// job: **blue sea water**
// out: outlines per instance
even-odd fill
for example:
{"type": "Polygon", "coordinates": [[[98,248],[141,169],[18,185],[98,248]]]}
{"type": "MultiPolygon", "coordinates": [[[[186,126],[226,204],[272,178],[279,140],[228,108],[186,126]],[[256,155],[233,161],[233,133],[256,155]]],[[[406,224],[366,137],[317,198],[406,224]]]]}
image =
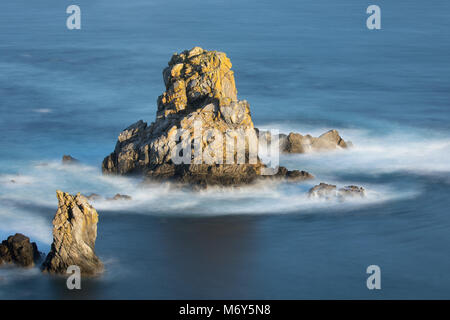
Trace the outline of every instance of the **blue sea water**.
{"type": "Polygon", "coordinates": [[[134,196],[132,202],[95,201],[100,216],[96,252],[106,263],[106,273],[98,279],[83,280],[81,292],[67,291],[64,279],[41,275],[39,270],[0,269],[0,299],[66,299],[79,298],[204,299],[208,298],[311,299],[450,298],[450,211],[450,1],[436,0],[431,5],[423,0],[398,1],[316,0],[242,1],[78,0],[82,13],[82,30],[66,30],[66,11],[71,1],[50,0],[35,2],[17,0],[0,3],[0,239],[20,231],[38,243],[40,250],[48,252],[52,239],[50,224],[56,210],[55,189],[111,196],[118,192],[134,196]],[[234,190],[218,188],[200,192],[174,190],[163,184],[141,188],[137,179],[102,177],[101,160],[113,150],[119,132],[141,118],[149,123],[155,119],[157,96],[163,92],[162,71],[173,53],[197,46],[226,52],[233,64],[239,98],[249,100],[255,127],[316,134],[335,128],[356,146],[352,150],[327,153],[283,156],[280,162],[290,168],[307,170],[317,176],[315,181],[303,184],[270,183],[234,190]],[[330,202],[307,199],[304,192],[321,181],[342,185],[355,184],[364,186],[369,193],[364,201],[330,202]],[[382,30],[373,31],[366,29],[366,7],[378,3],[382,13],[382,30]],[[381,268],[382,290],[366,289],[366,267],[377,264],[381,268]],[[82,160],[82,167],[64,167],[59,163],[64,153],[82,160]]]}

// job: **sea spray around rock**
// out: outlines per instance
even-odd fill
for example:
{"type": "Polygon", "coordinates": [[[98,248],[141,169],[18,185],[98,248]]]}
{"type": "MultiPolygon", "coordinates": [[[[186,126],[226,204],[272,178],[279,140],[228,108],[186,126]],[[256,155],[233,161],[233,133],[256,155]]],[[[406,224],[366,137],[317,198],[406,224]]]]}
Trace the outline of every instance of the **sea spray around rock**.
{"type": "Polygon", "coordinates": [[[238,100],[232,65],[225,53],[205,50],[196,46],[192,50],[173,55],[163,73],[166,90],[158,99],[158,109],[155,122],[149,125],[141,120],[125,129],[119,136],[114,152],[104,159],[102,167],[104,174],[141,174],[152,180],[169,180],[202,186],[211,185],[231,185],[248,184],[265,175],[271,175],[275,177],[299,180],[311,179],[312,175],[303,171],[278,170],[278,148],[269,169],[267,164],[263,163],[258,155],[259,140],[251,116],[249,103],[244,100],[238,100]],[[200,131],[196,130],[199,123],[200,131]]]}

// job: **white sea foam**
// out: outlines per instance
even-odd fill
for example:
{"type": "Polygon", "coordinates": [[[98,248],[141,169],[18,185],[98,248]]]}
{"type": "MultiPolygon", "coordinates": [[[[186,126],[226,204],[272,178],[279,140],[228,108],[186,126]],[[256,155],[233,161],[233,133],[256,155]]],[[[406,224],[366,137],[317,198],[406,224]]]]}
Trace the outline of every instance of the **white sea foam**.
{"type": "MultiPolygon", "coordinates": [[[[263,181],[255,185],[236,188],[213,187],[200,191],[194,191],[176,187],[168,183],[142,186],[139,179],[120,177],[103,176],[97,168],[83,166],[63,166],[56,163],[51,163],[46,166],[35,166],[33,170],[27,173],[28,181],[35,181],[27,184],[9,184],[6,192],[0,196],[0,204],[16,204],[21,203],[26,199],[36,206],[46,208],[50,211],[55,210],[56,204],[55,190],[60,189],[67,192],[74,193],[80,192],[86,195],[93,193],[99,194],[104,198],[92,201],[99,211],[125,212],[130,211],[134,213],[151,214],[202,215],[285,213],[327,208],[333,210],[371,204],[383,201],[387,201],[400,196],[410,196],[410,194],[394,192],[390,186],[378,185],[364,185],[369,192],[364,200],[350,199],[344,202],[338,202],[310,199],[307,195],[308,189],[319,182],[317,180],[300,183],[284,183],[272,181],[263,181]],[[107,199],[117,193],[129,195],[134,199],[132,201],[122,200],[112,201],[107,199]]],[[[342,186],[352,184],[361,184],[356,181],[349,181],[329,180],[328,182],[342,186]]],[[[9,175],[4,181],[15,177],[9,175]]]]}
{"type": "Polygon", "coordinates": [[[370,174],[390,173],[398,171],[405,171],[416,174],[450,173],[450,137],[424,131],[415,130],[410,132],[394,132],[388,135],[372,136],[366,130],[339,129],[342,138],[353,141],[354,147],[347,150],[340,150],[324,153],[314,153],[283,156],[281,161],[292,165],[301,164],[304,169],[328,175],[333,172],[359,173],[370,174]]]}
{"type": "Polygon", "coordinates": [[[10,235],[17,233],[21,233],[27,235],[33,241],[37,241],[46,244],[50,244],[52,239],[51,234],[51,220],[35,214],[32,210],[25,210],[13,205],[9,205],[2,200],[3,196],[0,199],[0,239],[5,239],[10,235]]]}
{"type": "Polygon", "coordinates": [[[33,109],[32,111],[34,112],[44,114],[53,112],[51,111],[53,110],[46,108],[39,108],[37,109],[33,109]]]}
{"type": "Polygon", "coordinates": [[[22,232],[46,244],[51,242],[51,220],[56,209],[57,201],[55,195],[57,189],[72,193],[80,192],[86,195],[97,193],[105,198],[92,202],[101,214],[113,213],[122,214],[131,213],[157,215],[163,214],[182,215],[272,214],[297,213],[321,211],[332,212],[363,207],[397,199],[414,197],[421,192],[421,185],[398,186],[393,183],[367,183],[367,176],[403,171],[440,176],[450,173],[450,141],[447,137],[418,134],[394,134],[372,137],[368,132],[342,129],[339,131],[345,140],[353,140],[355,147],[349,150],[338,150],[334,152],[283,156],[281,163],[292,169],[296,168],[312,172],[318,179],[304,183],[285,183],[266,181],[255,185],[232,189],[215,187],[200,191],[192,191],[174,187],[167,183],[142,186],[140,179],[134,178],[103,176],[99,168],[82,165],[68,166],[56,161],[41,163],[33,163],[18,174],[0,175],[0,232],[2,236],[16,232],[22,232]],[[367,197],[363,199],[350,199],[342,202],[311,199],[306,195],[309,188],[321,181],[335,184],[339,187],[352,184],[361,185],[367,189],[367,197]],[[116,201],[106,200],[117,193],[131,195],[132,201],[120,200],[116,201]],[[365,181],[358,181],[358,176],[364,176],[365,181]],[[341,178],[346,175],[351,178],[341,178]]]}
{"type": "Polygon", "coordinates": [[[0,287],[8,283],[13,282],[19,279],[22,280],[27,278],[34,277],[41,274],[40,270],[37,268],[16,268],[12,266],[8,266],[0,268],[0,287]]]}

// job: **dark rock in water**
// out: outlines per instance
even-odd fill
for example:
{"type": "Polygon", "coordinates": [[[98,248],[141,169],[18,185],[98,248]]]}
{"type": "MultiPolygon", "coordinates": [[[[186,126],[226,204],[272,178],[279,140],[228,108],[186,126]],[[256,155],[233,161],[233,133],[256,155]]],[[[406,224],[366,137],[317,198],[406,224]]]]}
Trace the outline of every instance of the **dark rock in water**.
{"type": "Polygon", "coordinates": [[[40,163],[36,164],[36,167],[46,167],[50,164],[43,162],[45,163],[40,163]]]}
{"type": "Polygon", "coordinates": [[[337,196],[337,189],[336,185],[333,185],[324,183],[320,183],[320,184],[315,186],[309,190],[309,197],[329,198],[333,198],[337,196]]]}
{"type": "Polygon", "coordinates": [[[176,182],[199,185],[200,186],[217,185],[230,186],[242,184],[247,184],[251,183],[260,177],[254,165],[209,165],[205,164],[177,165],[165,164],[147,172],[147,177],[148,181],[156,180],[161,181],[167,180],[176,182]]]}
{"type": "Polygon", "coordinates": [[[339,134],[337,130],[331,130],[321,135],[317,138],[313,138],[312,141],[311,146],[313,150],[325,150],[336,149],[337,147],[346,148],[348,147],[347,143],[345,142],[339,134]]]}
{"type": "Polygon", "coordinates": [[[9,181],[14,184],[15,183],[17,182],[13,179],[9,181]]]}
{"type": "Polygon", "coordinates": [[[87,200],[92,201],[98,200],[102,198],[101,196],[95,193],[93,193],[87,196],[86,197],[87,200]]]}
{"type": "Polygon", "coordinates": [[[279,137],[280,147],[280,151],[284,153],[297,153],[318,152],[332,150],[339,148],[346,148],[354,146],[350,141],[345,142],[339,134],[337,130],[331,130],[318,137],[314,137],[310,135],[302,135],[298,133],[294,133],[292,132],[288,135],[280,134],[279,137]]]}
{"type": "Polygon", "coordinates": [[[366,192],[365,193],[365,189],[362,187],[351,185],[352,186],[347,186],[343,188],[339,189],[339,194],[343,196],[351,196],[364,197],[366,192]]]}
{"type": "MultiPolygon", "coordinates": [[[[279,178],[285,178],[289,181],[301,181],[314,179],[313,175],[305,171],[293,170],[291,171],[284,167],[280,166],[278,169],[278,172],[272,177],[279,178]]],[[[265,176],[266,178],[270,178],[272,176],[265,176]]]]}
{"type": "Polygon", "coordinates": [[[310,173],[305,171],[294,170],[292,171],[288,171],[286,175],[287,179],[291,181],[300,181],[314,179],[315,177],[311,174],[310,173]]]}
{"type": "Polygon", "coordinates": [[[355,197],[353,196],[361,197],[365,197],[365,189],[361,187],[355,186],[347,186],[343,188],[337,189],[336,185],[334,185],[323,183],[319,183],[321,184],[315,186],[309,190],[309,197],[315,197],[328,199],[337,198],[342,199],[348,197],[355,197]]]}
{"type": "Polygon", "coordinates": [[[297,133],[291,133],[287,136],[286,140],[285,149],[281,151],[284,151],[290,153],[305,153],[310,146],[310,143],[308,143],[312,137],[308,135],[304,137],[301,134],[297,133]]]}
{"type": "MultiPolygon", "coordinates": [[[[244,100],[238,100],[234,77],[229,58],[222,52],[204,50],[198,47],[173,55],[168,66],[163,72],[163,76],[166,90],[158,99],[158,109],[155,122],[149,125],[141,120],[130,126],[119,135],[114,152],[104,159],[102,169],[105,174],[139,174],[145,176],[148,181],[165,180],[198,185],[235,185],[251,183],[266,173],[266,167],[257,156],[258,140],[251,116],[249,103],[244,100]],[[181,151],[186,156],[185,161],[178,161],[180,137],[187,137],[186,148],[181,151]],[[225,142],[230,141],[234,144],[244,132],[245,134],[241,149],[238,154],[237,148],[228,146],[225,142]],[[203,150],[200,157],[195,156],[199,147],[203,150]],[[219,133],[213,139],[206,132],[219,133]],[[213,157],[213,161],[205,160],[206,149],[208,152],[207,157],[213,157]],[[196,136],[198,123],[200,123],[200,134],[196,136]]],[[[279,173],[276,177],[287,178],[279,173]]],[[[293,172],[292,177],[299,175],[293,172]]]]}
{"type": "Polygon", "coordinates": [[[2,241],[0,245],[0,265],[4,263],[12,263],[22,267],[33,267],[41,258],[41,254],[38,250],[37,246],[35,242],[30,243],[30,239],[22,234],[17,233],[13,236],[9,236],[7,240],[2,241]]]}
{"type": "Polygon", "coordinates": [[[114,200],[112,201],[123,200],[132,200],[132,197],[127,195],[117,194],[112,198],[107,199],[110,200],[114,200]]]}
{"type": "Polygon", "coordinates": [[[53,241],[50,252],[47,256],[42,266],[43,272],[58,274],[65,274],[69,266],[74,265],[80,267],[82,275],[95,275],[103,271],[103,265],[99,258],[95,255],[95,244],[97,233],[98,214],[94,208],[90,205],[85,197],[80,194],[74,196],[57,190],[58,205],[58,209],[53,220],[53,241]]]}
{"type": "Polygon", "coordinates": [[[78,164],[79,162],[80,161],[76,159],[69,155],[64,155],[62,159],[62,163],[65,164],[78,164]]]}

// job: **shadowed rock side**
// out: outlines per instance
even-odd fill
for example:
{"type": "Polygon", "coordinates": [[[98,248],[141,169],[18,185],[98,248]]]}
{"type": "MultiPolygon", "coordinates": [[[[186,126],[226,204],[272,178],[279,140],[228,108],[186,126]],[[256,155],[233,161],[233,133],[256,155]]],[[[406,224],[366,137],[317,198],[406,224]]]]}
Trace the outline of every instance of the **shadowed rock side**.
{"type": "Polygon", "coordinates": [[[30,243],[30,239],[22,234],[17,233],[13,236],[9,236],[7,240],[2,241],[0,245],[0,265],[9,263],[14,264],[21,267],[33,267],[41,258],[41,254],[38,250],[37,246],[35,242],[30,243]]]}
{"type": "Polygon", "coordinates": [[[94,275],[103,271],[103,265],[99,258],[95,255],[95,244],[97,233],[98,214],[94,208],[90,205],[85,197],[79,194],[75,196],[57,190],[58,205],[58,209],[53,220],[53,241],[50,252],[47,256],[43,264],[42,268],[44,272],[59,274],[65,274],[69,265],[75,265],[79,267],[83,275],[94,275]]]}
{"type": "MultiPolygon", "coordinates": [[[[257,146],[258,140],[251,116],[248,101],[237,99],[237,92],[231,63],[225,53],[205,50],[197,47],[189,51],[173,55],[163,74],[166,90],[158,99],[158,109],[155,122],[149,125],[141,120],[125,129],[119,136],[114,152],[104,159],[102,169],[104,173],[123,174],[143,174],[152,180],[172,180],[200,185],[218,184],[223,185],[234,185],[252,182],[260,176],[265,166],[258,157],[251,157],[250,149],[255,140],[257,146]],[[245,161],[238,161],[237,148],[227,148],[226,139],[235,140],[234,132],[245,132],[247,137],[244,142],[245,161]],[[184,130],[183,136],[190,137],[189,147],[191,152],[186,156],[189,161],[178,162],[174,159],[179,141],[180,130],[184,130]],[[197,162],[195,144],[203,150],[203,156],[208,149],[207,155],[221,160],[212,162],[203,158],[197,162]],[[208,132],[219,132],[223,138],[222,142],[203,133],[208,132]],[[198,137],[195,127],[200,123],[203,134],[198,137]]],[[[312,175],[294,173],[290,175],[291,179],[303,180],[312,175]]],[[[290,173],[283,168],[280,172],[290,173]]]]}

